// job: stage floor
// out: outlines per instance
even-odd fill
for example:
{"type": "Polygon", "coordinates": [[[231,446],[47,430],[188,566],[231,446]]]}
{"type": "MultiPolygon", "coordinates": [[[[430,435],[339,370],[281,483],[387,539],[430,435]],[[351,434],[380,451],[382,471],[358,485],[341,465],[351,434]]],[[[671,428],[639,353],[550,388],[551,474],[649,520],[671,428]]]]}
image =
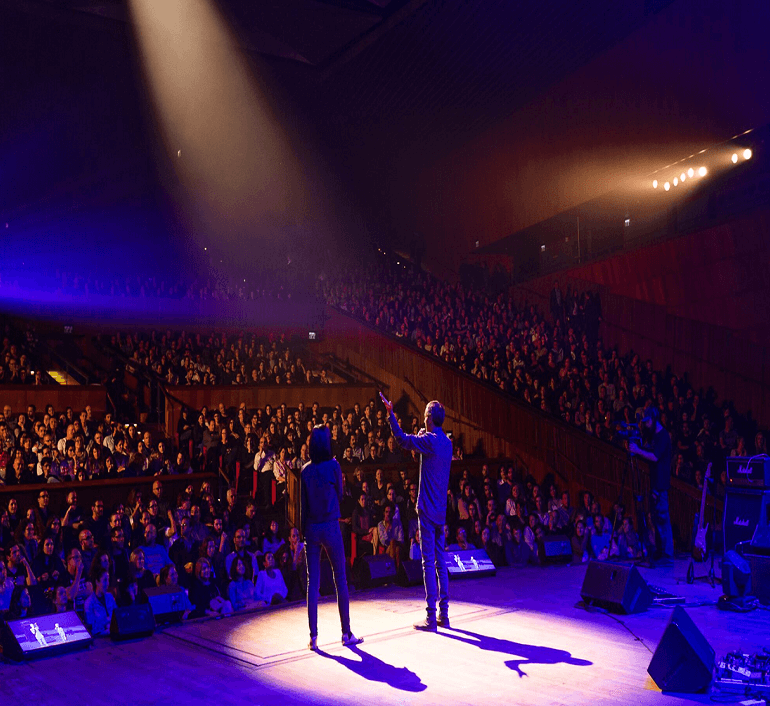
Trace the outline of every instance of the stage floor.
{"type": "MultiPolygon", "coordinates": [[[[91,650],[25,664],[0,666],[1,692],[8,703],[56,704],[76,700],[89,704],[234,704],[314,703],[319,704],[568,704],[573,705],[711,703],[709,695],[662,695],[645,671],[670,615],[670,609],[654,608],[633,616],[612,616],[578,607],[585,565],[537,569],[502,569],[496,577],[450,582],[452,628],[431,635],[413,631],[412,624],[424,616],[423,588],[386,587],[351,595],[352,630],[366,640],[359,648],[349,649],[340,646],[336,604],[328,598],[319,607],[320,654],[309,653],[305,605],[292,605],[168,628],[145,640],[116,645],[101,637],[91,650]]],[[[683,581],[688,562],[678,561],[672,566],[641,571],[648,582],[687,598],[687,611],[719,656],[731,650],[757,651],[770,644],[770,612],[764,609],[742,614],[720,612],[713,604],[722,592],[701,581],[689,586],[683,581]]],[[[696,567],[704,574],[708,566],[696,567]]]]}

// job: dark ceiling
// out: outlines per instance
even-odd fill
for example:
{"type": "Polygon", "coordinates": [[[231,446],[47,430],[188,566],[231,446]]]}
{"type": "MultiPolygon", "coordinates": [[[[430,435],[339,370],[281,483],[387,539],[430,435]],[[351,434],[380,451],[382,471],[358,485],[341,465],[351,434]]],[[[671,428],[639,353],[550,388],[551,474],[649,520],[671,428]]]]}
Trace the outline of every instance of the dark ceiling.
{"type": "MultiPolygon", "coordinates": [[[[511,0],[215,0],[230,21],[242,47],[313,128],[339,174],[347,174],[358,199],[381,199],[384,185],[420,169],[499,122],[627,36],[674,0],[594,0],[572,1],[511,0]]],[[[77,148],[81,153],[105,151],[96,138],[109,110],[140,136],[130,140],[147,141],[139,129],[141,93],[127,84],[137,68],[131,55],[127,0],[0,0],[0,10],[28,17],[24,37],[14,37],[0,52],[4,64],[19,70],[0,77],[0,85],[17,105],[22,97],[23,110],[16,111],[16,125],[45,124],[56,105],[73,105],[79,99],[90,126],[77,148]],[[70,64],[56,68],[49,57],[58,57],[56,48],[44,44],[60,37],[63,26],[72,26],[73,37],[66,49],[70,64]],[[114,76],[112,105],[105,107],[88,95],[96,78],[114,76]],[[84,37],[93,38],[93,47],[81,49],[84,37]],[[93,65],[89,70],[77,62],[80,55],[93,65]],[[111,56],[99,65],[99,55],[111,56]]],[[[74,183],[103,167],[94,156],[80,172],[66,175],[74,183]]],[[[31,199],[34,185],[31,175],[23,198],[31,199]]],[[[111,129],[101,142],[111,144],[118,132],[111,129]]],[[[128,153],[141,154],[125,138],[128,153]]],[[[9,129],[5,137],[20,144],[9,129]]],[[[84,123],[79,113],[71,122],[84,123]]]]}
{"type": "MultiPolygon", "coordinates": [[[[426,156],[455,147],[527,104],[534,97],[627,36],[673,0],[590,0],[564,2],[497,0],[217,0],[232,23],[244,49],[267,59],[289,93],[295,92],[305,106],[315,111],[330,146],[348,151],[374,148],[390,156],[416,151],[426,156]]],[[[74,18],[88,14],[123,23],[128,21],[126,0],[1,0],[3,4],[40,12],[70,12],[74,18]]]]}

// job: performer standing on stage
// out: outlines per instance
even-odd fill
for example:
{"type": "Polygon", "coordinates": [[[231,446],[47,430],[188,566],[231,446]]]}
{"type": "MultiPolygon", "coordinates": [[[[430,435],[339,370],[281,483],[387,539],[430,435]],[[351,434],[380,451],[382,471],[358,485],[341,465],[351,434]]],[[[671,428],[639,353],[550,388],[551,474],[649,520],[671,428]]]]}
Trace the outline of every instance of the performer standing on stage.
{"type": "Polygon", "coordinates": [[[649,450],[641,448],[635,443],[629,443],[629,452],[650,461],[650,501],[649,508],[661,541],[662,559],[672,559],[674,554],[673,534],[670,518],[668,500],[668,492],[670,485],[672,450],[671,440],[668,431],[660,424],[658,410],[654,407],[648,407],[643,414],[640,424],[650,446],[649,450]]]}
{"type": "Polygon", "coordinates": [[[300,524],[305,540],[308,577],[307,601],[310,636],[309,649],[317,650],[317,613],[320,584],[320,555],[322,547],[326,549],[331,563],[335,583],[342,630],[342,644],[346,646],[360,644],[364,640],[354,636],[350,629],[349,598],[346,575],[344,545],[339,525],[340,503],[343,493],[342,473],[338,461],[332,457],[330,431],[325,425],[317,425],[312,429],[309,447],[310,461],[301,469],[301,507],[300,524]]]}
{"type": "Polygon", "coordinates": [[[438,626],[449,627],[448,604],[448,574],[444,557],[444,536],[443,527],[446,519],[447,497],[452,456],[452,443],[442,429],[446,411],[438,401],[431,401],[426,405],[424,417],[425,427],[416,435],[407,434],[401,429],[393,412],[393,405],[380,393],[381,399],[388,413],[390,425],[395,439],[404,449],[421,453],[418,499],[416,505],[427,607],[427,619],[413,626],[418,630],[436,632],[438,626]],[[438,619],[436,612],[437,597],[439,610],[438,619]]]}

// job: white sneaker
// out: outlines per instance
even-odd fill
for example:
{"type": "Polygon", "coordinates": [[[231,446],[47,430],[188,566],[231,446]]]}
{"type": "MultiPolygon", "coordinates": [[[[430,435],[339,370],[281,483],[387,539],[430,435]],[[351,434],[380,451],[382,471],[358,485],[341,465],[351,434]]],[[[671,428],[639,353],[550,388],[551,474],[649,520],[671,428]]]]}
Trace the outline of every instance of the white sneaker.
{"type": "Polygon", "coordinates": [[[360,638],[355,636],[352,632],[347,633],[342,635],[342,642],[343,646],[352,646],[360,644],[364,642],[364,638],[360,638]]]}

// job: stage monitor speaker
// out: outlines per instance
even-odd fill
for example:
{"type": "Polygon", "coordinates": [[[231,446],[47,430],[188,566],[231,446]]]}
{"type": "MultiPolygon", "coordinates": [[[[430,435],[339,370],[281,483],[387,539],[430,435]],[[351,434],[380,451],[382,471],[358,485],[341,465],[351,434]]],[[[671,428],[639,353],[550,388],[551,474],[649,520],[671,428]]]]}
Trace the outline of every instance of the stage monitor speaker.
{"type": "Polygon", "coordinates": [[[115,608],[113,612],[110,628],[110,634],[113,640],[118,641],[148,637],[154,633],[155,621],[151,605],[146,603],[115,608]]]}
{"type": "Polygon", "coordinates": [[[484,549],[474,549],[470,550],[460,550],[454,551],[448,550],[444,552],[445,561],[450,579],[467,578],[476,578],[488,576],[494,576],[496,573],[496,567],[484,549]]]}
{"type": "Polygon", "coordinates": [[[159,625],[180,622],[185,611],[188,603],[183,589],[178,587],[164,586],[145,589],[145,593],[149,601],[155,621],[156,625],[159,625]]]}
{"type": "Polygon", "coordinates": [[[546,536],[542,541],[540,554],[541,564],[564,564],[572,562],[572,548],[569,538],[564,535],[555,534],[546,536]]]}
{"type": "Polygon", "coordinates": [[[643,612],[651,605],[653,597],[649,588],[636,567],[632,566],[595,561],[589,561],[581,591],[581,597],[586,604],[598,606],[605,609],[609,612],[626,614],[643,612]]]}
{"type": "Polygon", "coordinates": [[[3,656],[17,661],[35,659],[73,651],[89,647],[94,640],[74,610],[61,613],[54,613],[35,617],[9,621],[2,624],[2,636],[3,656]]]}
{"type": "Polygon", "coordinates": [[[362,588],[369,588],[384,585],[395,581],[397,573],[395,561],[389,556],[384,554],[373,556],[364,556],[359,559],[359,582],[362,588]]]}
{"type": "Polygon", "coordinates": [[[715,659],[715,652],[686,612],[681,606],[675,606],[671,618],[648,667],[648,672],[657,686],[664,692],[695,693],[704,691],[711,682],[715,659]]]}
{"type": "Polygon", "coordinates": [[[741,542],[750,542],[754,537],[755,532],[762,523],[767,521],[767,515],[770,510],[770,491],[763,491],[751,489],[728,488],[724,503],[723,525],[724,545],[724,554],[737,548],[741,542]]]}
{"type": "Polygon", "coordinates": [[[421,560],[411,560],[407,559],[402,561],[398,571],[397,583],[402,586],[414,586],[423,584],[422,564],[421,560]]]}

